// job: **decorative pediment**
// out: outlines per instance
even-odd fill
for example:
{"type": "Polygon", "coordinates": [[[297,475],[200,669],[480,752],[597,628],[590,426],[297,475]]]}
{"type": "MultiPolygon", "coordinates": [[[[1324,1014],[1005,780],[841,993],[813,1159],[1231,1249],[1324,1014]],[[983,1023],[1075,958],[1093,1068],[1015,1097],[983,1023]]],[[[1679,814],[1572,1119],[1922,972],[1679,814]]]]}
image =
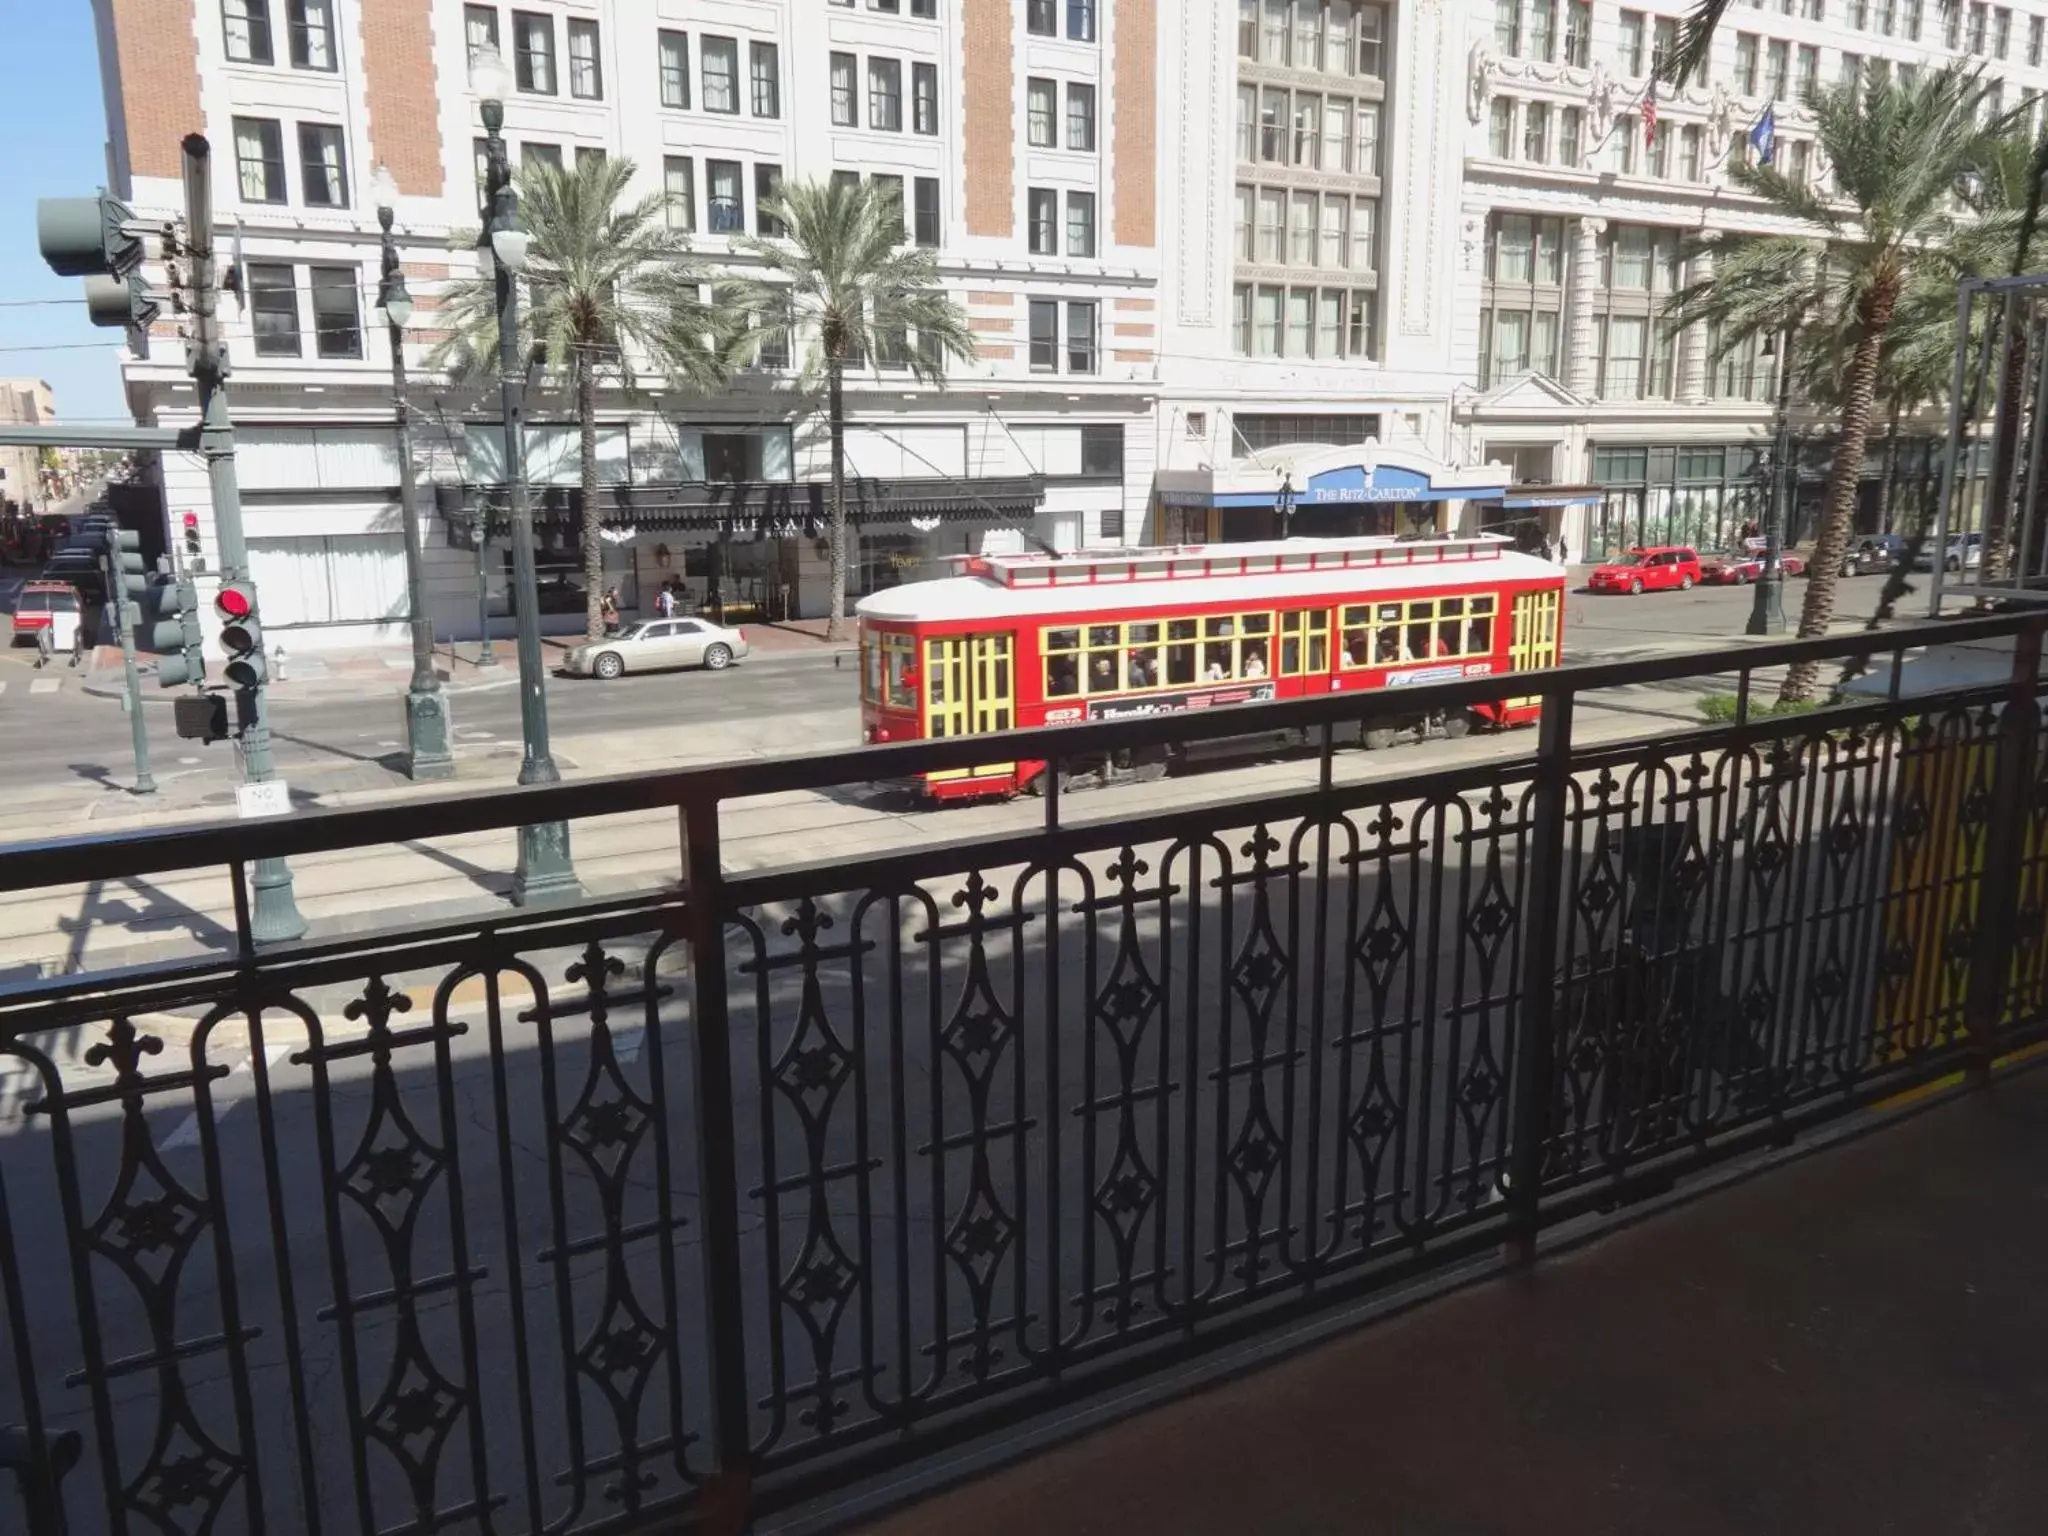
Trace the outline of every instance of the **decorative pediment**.
{"type": "Polygon", "coordinates": [[[1582,408],[1591,403],[1573,393],[1555,379],[1543,374],[1531,372],[1500,383],[1476,398],[1473,408],[1483,411],[1547,410],[1561,407],[1582,408]]]}

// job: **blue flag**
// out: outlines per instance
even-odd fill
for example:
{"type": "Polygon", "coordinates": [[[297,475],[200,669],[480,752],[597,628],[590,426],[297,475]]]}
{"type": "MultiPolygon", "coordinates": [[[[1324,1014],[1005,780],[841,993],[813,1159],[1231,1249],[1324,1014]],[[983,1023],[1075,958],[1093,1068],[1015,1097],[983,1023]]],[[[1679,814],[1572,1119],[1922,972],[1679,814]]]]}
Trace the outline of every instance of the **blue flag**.
{"type": "Polygon", "coordinates": [[[1768,166],[1773,162],[1775,153],[1775,129],[1774,101],[1766,105],[1749,130],[1747,137],[1756,154],[1758,165],[1768,166]]]}

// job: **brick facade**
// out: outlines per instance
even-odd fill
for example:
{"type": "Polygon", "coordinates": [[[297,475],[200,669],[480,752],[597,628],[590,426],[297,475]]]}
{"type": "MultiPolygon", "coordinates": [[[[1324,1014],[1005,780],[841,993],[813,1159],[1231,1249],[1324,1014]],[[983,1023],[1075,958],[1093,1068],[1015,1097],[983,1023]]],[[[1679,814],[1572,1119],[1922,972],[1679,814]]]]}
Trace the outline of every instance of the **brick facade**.
{"type": "Polygon", "coordinates": [[[442,145],[434,106],[439,97],[431,24],[431,0],[361,0],[362,53],[370,137],[376,158],[388,167],[401,193],[437,197],[443,192],[442,145]]]}
{"type": "MultiPolygon", "coordinates": [[[[1122,246],[1152,247],[1156,240],[1157,150],[1157,0],[1116,0],[1114,15],[1113,97],[1115,118],[1113,142],[1114,240],[1122,246]]],[[[1222,111],[1223,107],[1211,104],[1207,110],[1222,111]]]]}
{"type": "Polygon", "coordinates": [[[965,0],[963,15],[964,74],[962,96],[963,144],[966,176],[965,223],[969,236],[1010,237],[1015,230],[1014,159],[1014,117],[1017,89],[1014,65],[1014,0],[965,0]]]}
{"type": "Polygon", "coordinates": [[[125,132],[125,155],[116,154],[131,176],[177,179],[183,175],[182,137],[206,127],[201,107],[195,14],[190,0],[102,0],[104,25],[101,30],[102,69],[110,76],[108,98],[117,99],[125,132]]]}

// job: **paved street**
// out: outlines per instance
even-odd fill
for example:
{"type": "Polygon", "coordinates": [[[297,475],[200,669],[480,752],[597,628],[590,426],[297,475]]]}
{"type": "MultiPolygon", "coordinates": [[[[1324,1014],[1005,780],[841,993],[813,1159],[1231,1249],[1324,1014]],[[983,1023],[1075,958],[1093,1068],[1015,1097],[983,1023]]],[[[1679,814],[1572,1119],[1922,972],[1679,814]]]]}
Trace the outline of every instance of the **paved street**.
{"type": "MultiPolygon", "coordinates": [[[[564,772],[602,773],[653,756],[631,739],[657,731],[678,760],[700,760],[755,749],[784,751],[852,745],[857,740],[856,679],[849,658],[766,656],[724,674],[681,673],[627,678],[607,684],[556,678],[549,688],[550,721],[564,772]],[[702,748],[691,739],[693,727],[707,727],[702,748]]],[[[80,677],[61,664],[38,674],[31,647],[0,648],[0,732],[7,737],[11,804],[0,810],[0,842],[48,831],[43,805],[97,802],[101,796],[52,793],[126,786],[133,774],[129,729],[119,701],[85,694],[80,677]],[[14,815],[31,792],[39,808],[27,826],[14,815]]],[[[382,767],[403,744],[399,705],[406,673],[393,669],[388,691],[357,698],[274,699],[272,717],[280,766],[297,788],[318,795],[404,781],[382,767]]],[[[1576,596],[1568,607],[1566,656],[1621,655],[1740,636],[1753,598],[1748,589],[1704,589],[1632,599],[1576,596]]],[[[177,797],[190,803],[195,782],[212,805],[229,806],[237,770],[227,747],[202,748],[172,738],[164,695],[147,682],[155,772],[165,784],[187,783],[177,797]]],[[[452,707],[459,749],[473,758],[504,758],[508,778],[518,758],[520,709],[510,665],[497,687],[463,692],[452,707]]],[[[1844,614],[1858,617],[1875,604],[1879,583],[1845,583],[1844,614]]],[[[1794,616],[1803,585],[1789,584],[1786,601],[1794,616]]],[[[87,813],[104,820],[108,806],[87,813]]]]}

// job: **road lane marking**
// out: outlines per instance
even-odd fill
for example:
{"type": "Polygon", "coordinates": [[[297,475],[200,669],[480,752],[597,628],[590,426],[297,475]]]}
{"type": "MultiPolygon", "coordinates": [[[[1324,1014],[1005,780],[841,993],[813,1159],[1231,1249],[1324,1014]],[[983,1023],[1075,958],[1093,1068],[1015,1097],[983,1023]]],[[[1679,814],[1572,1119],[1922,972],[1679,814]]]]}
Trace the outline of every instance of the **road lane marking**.
{"type": "Polygon", "coordinates": [[[39,678],[31,681],[29,687],[30,694],[51,694],[56,693],[61,689],[62,680],[57,678],[39,678]]]}
{"type": "MultiPolygon", "coordinates": [[[[237,1104],[241,1103],[254,1089],[253,1057],[244,1057],[218,1085],[213,1092],[214,1120],[216,1127],[237,1104]]],[[[182,1124],[160,1143],[161,1151],[200,1145],[201,1115],[196,1108],[182,1124]]],[[[272,1045],[264,1051],[267,1064],[272,1069],[296,1047],[289,1045],[272,1045]]]]}

